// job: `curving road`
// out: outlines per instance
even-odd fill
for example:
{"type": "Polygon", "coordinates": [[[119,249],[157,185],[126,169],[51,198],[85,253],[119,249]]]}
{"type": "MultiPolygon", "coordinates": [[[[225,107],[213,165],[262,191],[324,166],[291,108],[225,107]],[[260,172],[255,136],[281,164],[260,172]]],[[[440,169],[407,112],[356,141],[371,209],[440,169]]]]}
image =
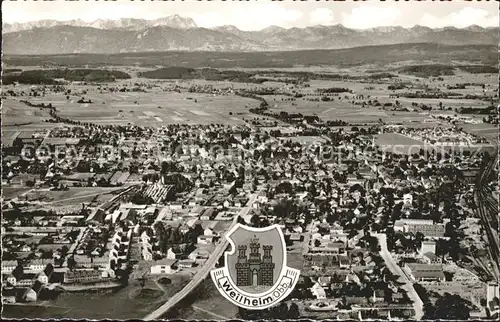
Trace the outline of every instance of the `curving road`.
{"type": "MultiPolygon", "coordinates": [[[[229,244],[226,238],[222,238],[222,239],[205,263],[201,269],[199,269],[190,282],[179,292],[175,294],[165,303],[157,309],[142,319],[146,321],[160,319],[173,307],[195,289],[200,283],[204,281],[219,259],[227,248],[229,244]]],[[[259,191],[250,196],[249,200],[245,208],[244,208],[235,216],[231,225],[228,229],[228,231],[234,227],[237,223],[237,219],[241,216],[247,215],[259,194],[259,191]]]]}
{"type": "Polygon", "coordinates": [[[423,302],[414,288],[413,284],[402,270],[397,264],[389,251],[387,247],[387,236],[384,234],[373,234],[378,240],[381,248],[380,253],[390,271],[395,275],[400,277],[400,280],[405,283],[401,288],[405,290],[412,301],[416,320],[421,320],[424,314],[423,306],[423,302]]]}

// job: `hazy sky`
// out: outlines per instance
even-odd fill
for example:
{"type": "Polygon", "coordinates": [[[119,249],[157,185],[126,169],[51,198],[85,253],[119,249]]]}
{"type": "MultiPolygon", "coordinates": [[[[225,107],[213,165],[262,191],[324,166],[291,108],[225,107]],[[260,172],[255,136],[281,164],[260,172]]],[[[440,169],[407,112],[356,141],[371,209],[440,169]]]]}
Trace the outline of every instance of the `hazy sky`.
{"type": "Polygon", "coordinates": [[[132,1],[128,0],[106,1],[85,1],[81,0],[77,2],[61,0],[49,1],[29,1],[3,1],[2,16],[4,23],[25,22],[46,19],[62,20],[81,19],[89,22],[98,19],[134,18],[153,19],[175,14],[193,18],[200,27],[211,27],[223,25],[233,25],[243,30],[258,30],[273,25],[284,27],[304,27],[317,24],[328,25],[340,23],[348,27],[362,29],[380,26],[396,25],[406,27],[410,27],[418,24],[431,27],[440,27],[447,26],[464,27],[474,24],[486,27],[499,26],[498,2],[454,0],[449,2],[429,1],[416,2],[368,0],[362,3],[350,1],[343,2],[311,1],[304,2],[288,0],[281,2],[266,0],[234,1],[228,0],[198,1],[194,0],[176,1],[132,1]]]}

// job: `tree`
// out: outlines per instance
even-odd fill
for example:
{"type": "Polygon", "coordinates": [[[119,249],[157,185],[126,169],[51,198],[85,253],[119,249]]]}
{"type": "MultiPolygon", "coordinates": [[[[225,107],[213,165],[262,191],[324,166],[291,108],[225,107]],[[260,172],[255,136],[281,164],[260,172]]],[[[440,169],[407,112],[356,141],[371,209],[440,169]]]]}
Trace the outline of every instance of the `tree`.
{"type": "Polygon", "coordinates": [[[241,224],[246,225],[246,223],[244,219],[240,216],[238,216],[237,220],[238,221],[236,222],[241,224]]]}
{"type": "Polygon", "coordinates": [[[73,270],[76,266],[76,261],[75,261],[73,256],[72,256],[67,259],[67,265],[70,270],[73,270]]]}
{"type": "Polygon", "coordinates": [[[282,301],[278,307],[279,317],[286,317],[288,313],[288,307],[286,303],[282,301]]]}
{"type": "Polygon", "coordinates": [[[13,140],[12,146],[20,150],[23,146],[23,142],[21,138],[17,137],[13,140]]]}
{"type": "Polygon", "coordinates": [[[191,238],[190,242],[196,243],[197,241],[198,236],[200,236],[204,234],[204,230],[201,224],[199,223],[193,227],[193,228],[191,232],[191,238]]]}
{"type": "Polygon", "coordinates": [[[288,181],[286,181],[281,183],[276,187],[275,192],[278,194],[283,193],[287,193],[289,194],[293,192],[293,185],[288,181]]]}
{"type": "Polygon", "coordinates": [[[349,308],[347,301],[347,300],[346,296],[342,296],[338,306],[340,310],[341,309],[344,309],[349,308]]]}
{"type": "Polygon", "coordinates": [[[466,301],[458,295],[446,293],[445,295],[437,300],[434,306],[434,315],[431,319],[461,320],[468,320],[470,317],[470,309],[467,305],[466,301]]]}
{"type": "Polygon", "coordinates": [[[180,225],[175,229],[174,229],[171,235],[171,238],[169,238],[169,242],[172,244],[178,244],[182,243],[183,237],[183,235],[180,229],[181,226],[180,225]]]}
{"type": "Polygon", "coordinates": [[[116,276],[120,283],[127,285],[128,283],[129,276],[128,272],[122,269],[118,269],[114,272],[116,272],[116,276]]]}
{"type": "Polygon", "coordinates": [[[260,216],[256,214],[254,214],[251,218],[251,223],[252,227],[260,227],[260,216]]]}
{"type": "Polygon", "coordinates": [[[24,274],[24,270],[22,265],[18,265],[12,272],[12,275],[18,279],[24,274]]]}
{"type": "Polygon", "coordinates": [[[288,311],[287,318],[290,319],[298,319],[300,315],[300,313],[298,305],[295,303],[291,303],[291,304],[288,311]]]}
{"type": "Polygon", "coordinates": [[[146,204],[150,204],[154,203],[154,201],[151,197],[145,196],[140,193],[135,193],[130,199],[131,202],[135,204],[145,205],[146,204]]]}
{"type": "Polygon", "coordinates": [[[141,288],[144,288],[146,280],[147,279],[143,276],[139,278],[139,280],[141,288]]]}

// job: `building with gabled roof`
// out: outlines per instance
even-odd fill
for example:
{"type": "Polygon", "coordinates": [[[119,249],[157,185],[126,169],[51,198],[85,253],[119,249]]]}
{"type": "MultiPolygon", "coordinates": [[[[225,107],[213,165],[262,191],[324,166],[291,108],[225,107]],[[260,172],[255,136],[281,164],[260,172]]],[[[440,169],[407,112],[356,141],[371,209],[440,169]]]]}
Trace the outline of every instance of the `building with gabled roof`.
{"type": "Polygon", "coordinates": [[[442,265],[438,264],[427,264],[409,263],[405,263],[404,269],[409,276],[412,281],[419,282],[441,282],[445,281],[445,277],[442,265]]]}
{"type": "Polygon", "coordinates": [[[7,261],[2,261],[1,266],[1,273],[3,274],[7,274],[12,272],[18,265],[18,261],[16,260],[5,260],[7,261]]]}
{"type": "Polygon", "coordinates": [[[326,299],[326,292],[324,288],[317,282],[310,288],[311,293],[315,296],[315,298],[319,300],[324,299],[326,299]]]}
{"type": "Polygon", "coordinates": [[[160,274],[171,274],[176,271],[175,270],[174,265],[177,261],[176,259],[163,259],[154,262],[150,269],[151,274],[157,275],[160,274]]]}

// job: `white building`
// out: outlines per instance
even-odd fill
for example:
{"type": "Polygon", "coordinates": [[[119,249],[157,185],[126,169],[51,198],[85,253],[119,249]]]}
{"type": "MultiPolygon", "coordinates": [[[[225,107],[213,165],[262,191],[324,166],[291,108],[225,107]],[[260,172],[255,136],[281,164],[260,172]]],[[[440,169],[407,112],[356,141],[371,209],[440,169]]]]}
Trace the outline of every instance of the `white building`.
{"type": "Polygon", "coordinates": [[[213,237],[215,236],[209,235],[201,235],[197,237],[197,242],[198,244],[209,245],[213,244],[213,237]]]}
{"type": "Polygon", "coordinates": [[[41,282],[43,284],[48,284],[49,280],[47,275],[42,271],[37,277],[37,280],[41,282]]]}
{"type": "Polygon", "coordinates": [[[194,261],[197,259],[199,254],[198,251],[194,251],[192,252],[188,255],[188,259],[194,261]]]}
{"type": "Polygon", "coordinates": [[[178,263],[180,269],[181,268],[192,268],[194,266],[195,262],[193,260],[189,260],[190,259],[186,260],[183,260],[178,263]]]}
{"type": "Polygon", "coordinates": [[[143,249],[142,256],[145,261],[149,261],[153,260],[153,255],[149,250],[145,249],[143,249]]]}
{"type": "Polygon", "coordinates": [[[155,275],[164,274],[171,274],[175,272],[175,270],[173,267],[176,261],[175,259],[165,259],[157,261],[151,266],[151,274],[155,275]]]}
{"type": "Polygon", "coordinates": [[[420,253],[421,254],[431,253],[434,254],[436,253],[436,242],[434,241],[423,241],[421,246],[420,253]]]}
{"type": "Polygon", "coordinates": [[[16,268],[18,264],[17,261],[13,260],[9,261],[2,261],[1,268],[1,272],[2,274],[6,274],[10,273],[16,268]]]}
{"type": "Polygon", "coordinates": [[[17,282],[16,284],[17,280],[16,279],[13,275],[9,274],[11,275],[7,276],[6,281],[11,284],[11,285],[16,286],[17,282]]]}
{"type": "Polygon", "coordinates": [[[404,194],[403,199],[403,203],[406,205],[411,205],[413,201],[413,199],[412,195],[408,193],[409,194],[404,194]]]}
{"type": "Polygon", "coordinates": [[[319,300],[324,299],[326,299],[326,293],[323,287],[317,282],[310,288],[312,294],[319,300]]]}
{"type": "Polygon", "coordinates": [[[173,251],[172,248],[169,248],[166,255],[166,258],[170,260],[174,260],[176,259],[176,255],[173,251]]]}
{"type": "Polygon", "coordinates": [[[213,236],[214,234],[212,229],[210,228],[206,228],[204,231],[204,235],[207,236],[213,236]]]}
{"type": "Polygon", "coordinates": [[[44,259],[36,259],[31,261],[28,267],[29,270],[36,272],[39,272],[44,271],[48,264],[52,264],[52,260],[44,259]]]}

